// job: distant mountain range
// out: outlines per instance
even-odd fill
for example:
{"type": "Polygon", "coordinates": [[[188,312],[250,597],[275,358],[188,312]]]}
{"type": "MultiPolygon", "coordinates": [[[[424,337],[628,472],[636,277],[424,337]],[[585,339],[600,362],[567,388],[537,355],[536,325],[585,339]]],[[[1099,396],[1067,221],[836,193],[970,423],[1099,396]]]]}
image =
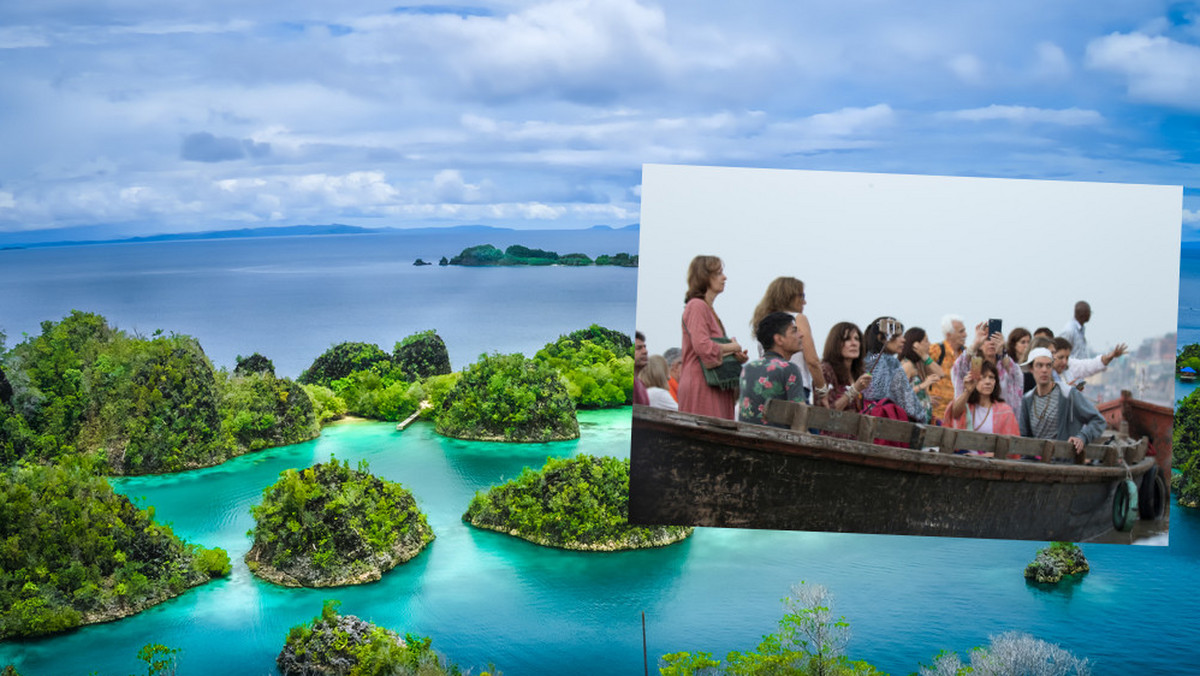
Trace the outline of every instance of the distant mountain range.
{"type": "MultiPolygon", "coordinates": [[[[335,235],[408,234],[467,233],[509,233],[522,232],[518,229],[481,225],[466,225],[439,227],[401,228],[369,228],[339,224],[247,228],[187,233],[173,233],[121,238],[102,239],[36,240],[37,232],[0,233],[0,249],[20,249],[42,247],[126,243],[277,237],[335,235]]],[[[639,229],[639,223],[616,228],[605,225],[596,225],[580,231],[635,231],[639,229]]],[[[45,237],[52,237],[57,231],[45,231],[45,237]]]]}

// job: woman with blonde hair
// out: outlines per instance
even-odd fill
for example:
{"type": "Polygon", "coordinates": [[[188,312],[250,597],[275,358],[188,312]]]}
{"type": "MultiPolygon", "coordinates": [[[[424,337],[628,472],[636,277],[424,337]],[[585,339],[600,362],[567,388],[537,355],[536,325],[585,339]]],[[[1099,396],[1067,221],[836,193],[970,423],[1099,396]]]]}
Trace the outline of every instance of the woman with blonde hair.
{"type": "Polygon", "coordinates": [[[661,355],[650,355],[647,364],[637,376],[646,387],[650,406],[671,410],[678,410],[678,405],[669,392],[669,367],[666,358],[661,355]]]}
{"type": "Polygon", "coordinates": [[[702,366],[713,368],[719,367],[726,355],[732,355],[742,364],[749,358],[737,341],[721,342],[712,339],[726,337],[723,325],[712,306],[715,298],[724,291],[726,279],[721,258],[702,255],[694,258],[688,267],[687,280],[688,288],[685,298],[685,308],[683,313],[682,364],[678,393],[679,411],[734,420],[737,389],[723,389],[711,386],[707,383],[702,366]]]}
{"type": "MultiPolygon", "coordinates": [[[[823,405],[829,390],[821,368],[820,356],[817,351],[808,319],[802,314],[806,302],[803,282],[795,277],[778,277],[769,284],[763,297],[755,309],[751,321],[752,332],[757,330],[758,325],[764,317],[774,312],[786,312],[792,314],[801,337],[801,351],[794,354],[790,361],[800,368],[807,399],[811,393],[813,403],[823,405]]],[[[760,350],[764,350],[769,346],[760,346],[760,350]]]]}

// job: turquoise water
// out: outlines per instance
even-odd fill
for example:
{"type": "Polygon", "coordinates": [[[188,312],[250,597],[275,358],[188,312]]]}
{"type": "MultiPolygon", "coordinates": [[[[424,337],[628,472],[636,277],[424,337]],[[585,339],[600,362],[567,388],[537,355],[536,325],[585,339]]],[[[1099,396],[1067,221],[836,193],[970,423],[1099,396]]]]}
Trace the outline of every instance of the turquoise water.
{"type": "Polygon", "coordinates": [[[318,440],[241,457],[215,468],[167,476],[117,480],[114,486],[140,503],[156,505],[158,515],[188,540],[227,548],[234,560],[233,574],[131,618],[46,640],[0,644],[0,663],[15,661],[22,674],[127,674],[137,671],[136,650],[151,640],[182,649],[179,674],[270,674],[289,627],[316,616],[324,599],[341,599],[342,609],[399,631],[432,636],[436,648],[461,665],[479,668],[492,661],[507,674],[632,673],[642,666],[640,613],[645,611],[650,656],[681,650],[751,649],[782,615],[779,600],[801,579],[825,585],[834,592],[835,609],[852,624],[851,654],[903,675],[944,648],[964,651],[1006,630],[1023,630],[1094,659],[1099,674],[1184,672],[1191,669],[1193,637],[1186,620],[1200,615],[1200,604],[1183,591],[1200,584],[1200,516],[1178,507],[1172,513],[1171,547],[1085,545],[1094,570],[1082,582],[1054,591],[1027,585],[1020,574],[1037,543],[785,532],[700,529],[685,543],[658,550],[605,554],[563,552],[466,526],[459,519],[474,491],[515,476],[524,467],[580,452],[627,457],[630,418],[627,410],[581,413],[582,439],[554,444],[507,445],[456,441],[438,437],[426,422],[399,433],[388,423],[356,422],[330,426],[318,440]],[[367,459],[374,473],[401,482],[413,492],[438,537],[425,552],[372,584],[329,590],[280,589],[251,577],[240,557],[248,550],[249,508],[282,470],[325,460],[332,454],[352,462],[367,459]]]}
{"type": "MultiPolygon", "coordinates": [[[[275,674],[274,661],[289,627],[317,616],[324,599],[341,599],[342,609],[396,630],[431,636],[436,648],[464,667],[495,663],[507,674],[642,673],[640,612],[646,613],[650,660],[670,651],[751,649],[777,625],[783,596],[801,579],[828,586],[853,631],[849,652],[895,674],[908,674],[943,648],[964,652],[1002,631],[1022,630],[1095,660],[1096,674],[1192,673],[1197,655],[1191,626],[1200,609],[1192,590],[1200,585],[1200,512],[1174,507],[1169,547],[1084,545],[1094,570],[1080,582],[1053,591],[1029,586],[1020,575],[1038,543],[809,533],[700,529],[686,542],[659,550],[606,554],[562,552],[467,527],[459,520],[473,492],[515,476],[523,467],[579,452],[628,456],[630,416],[626,410],[581,413],[582,439],[550,445],[500,445],[446,440],[422,422],[399,434],[387,423],[346,423],[327,428],[318,440],[238,458],[219,467],[175,475],[113,482],[191,541],[227,549],[235,560],[233,574],[131,618],[40,641],[0,643],[0,665],[14,661],[25,676],[99,673],[106,676],[145,672],[135,653],[149,641],[181,648],[180,674],[275,674]],[[411,489],[438,536],[425,552],[372,585],[316,591],[275,588],[250,576],[240,558],[248,548],[249,509],[283,469],[325,461],[332,453],[353,463],[366,458],[374,471],[411,489]]],[[[461,270],[410,267],[411,255],[432,259],[478,241],[324,238],[98,247],[0,252],[0,322],[10,344],[72,308],[103,313],[123,328],[149,333],[156,328],[197,335],[216,364],[230,366],[234,355],[260,351],[275,360],[279,373],[294,376],[335,340],[375,340],[386,348],[408,333],[435,327],[446,337],[456,369],[485,350],[533,352],[558,335],[596,322],[629,331],[633,317],[636,271],[607,269],[461,270]]],[[[1200,342],[1200,257],[1185,255],[1181,268],[1180,343],[1200,342]]],[[[529,241],[531,246],[592,252],[584,243],[529,241]]],[[[598,252],[631,248],[605,239],[598,252]]]]}

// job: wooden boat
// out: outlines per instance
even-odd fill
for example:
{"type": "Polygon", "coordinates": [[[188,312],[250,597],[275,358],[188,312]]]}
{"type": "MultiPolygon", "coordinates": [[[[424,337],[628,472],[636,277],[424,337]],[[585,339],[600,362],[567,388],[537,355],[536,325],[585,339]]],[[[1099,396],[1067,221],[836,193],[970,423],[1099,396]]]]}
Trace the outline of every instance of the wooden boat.
{"type": "Polygon", "coordinates": [[[1079,461],[1067,442],[994,435],[877,418],[778,400],[768,404],[767,420],[784,427],[749,424],[635,405],[632,433],[629,517],[630,523],[1046,540],[1087,541],[1112,531],[1115,525],[1127,531],[1138,511],[1137,486],[1147,482],[1153,486],[1158,471],[1153,458],[1146,455],[1147,442],[1107,433],[1100,443],[1088,445],[1079,461]],[[996,458],[955,454],[954,449],[994,453],[996,458]],[[907,448],[881,445],[876,441],[906,444],[907,448]]]}

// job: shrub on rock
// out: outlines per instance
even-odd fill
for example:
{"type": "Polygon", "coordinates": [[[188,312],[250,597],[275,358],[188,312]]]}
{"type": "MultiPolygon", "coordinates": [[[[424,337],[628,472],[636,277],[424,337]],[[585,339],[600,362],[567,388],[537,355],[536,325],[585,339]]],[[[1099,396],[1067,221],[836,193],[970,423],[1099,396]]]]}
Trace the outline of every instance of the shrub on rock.
{"type": "Polygon", "coordinates": [[[521,354],[499,355],[482,355],[479,361],[465,369],[453,388],[447,393],[436,419],[436,431],[442,435],[471,440],[518,442],[544,442],[579,438],[579,428],[573,403],[558,373],[546,364],[525,359],[521,354]]]}
{"type": "Polygon", "coordinates": [[[324,587],[363,583],[378,580],[383,572],[416,556],[434,536],[411,494],[398,483],[383,480],[368,473],[365,461],[356,470],[332,457],[328,463],[318,464],[302,471],[284,470],[276,483],[264,490],[263,503],[251,509],[257,524],[250,534],[255,542],[244,558],[253,573],[268,581],[285,586],[324,587]]]}

